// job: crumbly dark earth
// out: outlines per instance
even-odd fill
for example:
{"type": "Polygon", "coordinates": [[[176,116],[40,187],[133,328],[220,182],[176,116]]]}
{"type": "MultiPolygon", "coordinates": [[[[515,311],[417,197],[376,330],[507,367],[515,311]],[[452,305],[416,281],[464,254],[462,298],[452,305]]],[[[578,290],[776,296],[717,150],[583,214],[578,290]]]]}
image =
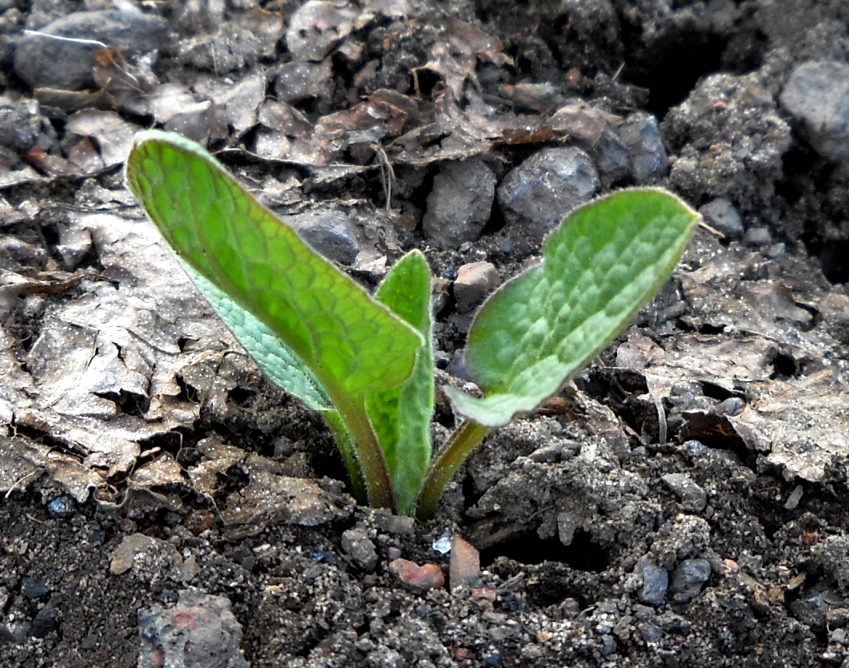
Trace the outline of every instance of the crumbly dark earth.
{"type": "MultiPolygon", "coordinates": [[[[849,349],[849,5],[843,0],[501,0],[126,2],[143,13],[129,16],[98,0],[4,0],[0,7],[0,668],[139,666],[497,666],[646,667],[849,666],[849,377],[845,358],[849,349]],[[476,292],[457,283],[460,266],[486,260],[502,282],[534,262],[551,213],[618,187],[646,184],[669,188],[700,209],[712,229],[700,228],[672,281],[590,368],[537,413],[495,432],[459,473],[434,520],[422,523],[355,505],[324,423],[266,381],[187,283],[123,187],[121,166],[133,132],[155,125],[201,140],[272,208],[304,224],[304,234],[369,289],[405,250],[424,249],[435,275],[439,383],[464,383],[462,349],[476,292]],[[422,591],[389,568],[398,557],[448,570],[449,556],[435,547],[457,534],[480,550],[481,572],[474,582],[422,591]],[[550,150],[561,172],[533,171],[533,157],[550,150]],[[156,653],[170,631],[172,655],[156,653]]],[[[438,444],[454,423],[449,403],[438,395],[433,435],[438,444]]]]}

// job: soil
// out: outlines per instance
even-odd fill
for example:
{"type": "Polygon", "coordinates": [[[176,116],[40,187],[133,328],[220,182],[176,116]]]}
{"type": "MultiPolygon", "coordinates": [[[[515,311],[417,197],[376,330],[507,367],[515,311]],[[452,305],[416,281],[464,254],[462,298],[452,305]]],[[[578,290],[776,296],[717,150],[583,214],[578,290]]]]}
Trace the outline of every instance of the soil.
{"type": "MultiPolygon", "coordinates": [[[[849,532],[847,354],[849,347],[849,169],[844,74],[849,66],[849,9],[844,0],[539,0],[273,1],[134,3],[8,0],[0,4],[0,492],[0,667],[164,666],[849,666],[849,532]],[[461,266],[486,260],[502,282],[535,260],[550,210],[620,187],[645,183],[669,188],[700,209],[711,228],[700,228],[672,281],[591,367],[537,413],[495,432],[461,470],[433,521],[417,522],[355,504],[329,433],[319,419],[264,379],[181,273],[122,185],[122,163],[134,131],[156,125],[204,142],[273,209],[301,221],[303,233],[370,289],[404,251],[423,248],[434,270],[439,383],[463,383],[462,347],[475,291],[454,294],[461,266]],[[425,571],[403,570],[401,558],[449,574],[451,538],[460,536],[480,553],[481,569],[426,586],[425,571]],[[524,201],[521,189],[542,179],[532,157],[554,148],[545,158],[583,169],[524,201]],[[465,175],[467,166],[474,202],[449,189],[465,175]],[[452,211],[469,223],[445,225],[452,211]]],[[[450,405],[439,396],[433,428],[437,444],[454,423],[450,405]]]]}

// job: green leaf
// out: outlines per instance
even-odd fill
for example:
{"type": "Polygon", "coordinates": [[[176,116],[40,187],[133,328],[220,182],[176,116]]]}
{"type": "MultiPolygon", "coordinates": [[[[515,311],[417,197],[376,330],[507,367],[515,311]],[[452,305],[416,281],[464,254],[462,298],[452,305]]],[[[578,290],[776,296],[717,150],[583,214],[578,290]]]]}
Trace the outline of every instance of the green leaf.
{"type": "Polygon", "coordinates": [[[345,403],[348,415],[354,416],[357,402],[350,399],[398,385],[411,374],[421,339],[417,332],[374,301],[360,287],[312,249],[291,228],[255,200],[202,147],[175,134],[147,130],[137,136],[125,168],[128,186],[179,257],[240,307],[268,327],[313,373],[338,407],[345,403]]]}
{"type": "Polygon", "coordinates": [[[700,216],[672,194],[657,189],[637,188],[615,193],[574,210],[543,244],[543,263],[507,283],[484,304],[474,320],[467,340],[466,365],[485,396],[481,400],[449,388],[445,388],[457,411],[480,424],[492,427],[504,425],[515,415],[530,412],[572,378],[619,334],[669,277],[687,245],[700,216]]]}
{"type": "Polygon", "coordinates": [[[434,403],[434,373],[430,300],[430,272],[426,259],[420,251],[413,250],[393,266],[378,289],[375,298],[416,329],[424,339],[418,351],[413,372],[403,384],[390,390],[369,395],[366,400],[366,409],[384,455],[392,482],[398,512],[405,515],[414,512],[417,497],[430,462],[431,450],[429,427],[434,403]]]}
{"type": "Polygon", "coordinates": [[[249,312],[238,305],[201,274],[185,263],[181,262],[184,269],[213,308],[217,314],[269,378],[288,393],[304,402],[309,409],[320,411],[334,410],[326,393],[318,380],[296,355],[284,345],[274,332],[249,312]]]}

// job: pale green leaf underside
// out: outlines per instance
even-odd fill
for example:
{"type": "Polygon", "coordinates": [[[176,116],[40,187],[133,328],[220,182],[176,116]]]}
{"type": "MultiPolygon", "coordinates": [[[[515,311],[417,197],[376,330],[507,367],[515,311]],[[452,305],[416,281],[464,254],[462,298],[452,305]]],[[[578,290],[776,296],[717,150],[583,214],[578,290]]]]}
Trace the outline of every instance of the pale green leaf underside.
{"type": "Polygon", "coordinates": [[[417,332],[372,300],[363,290],[300,239],[295,232],[253,198],[202,147],[175,134],[156,131],[139,132],[127,162],[126,183],[173,249],[183,260],[236,303],[266,325],[309,368],[332,397],[357,396],[399,385],[411,373],[421,338],[417,332]]]}
{"type": "Polygon", "coordinates": [[[298,357],[283,344],[279,338],[263,323],[237,304],[200,274],[182,261],[182,266],[221,319],[268,377],[289,394],[301,400],[310,410],[327,411],[334,409],[320,383],[298,357]]]}
{"type": "Polygon", "coordinates": [[[543,263],[504,285],[484,304],[473,322],[468,339],[465,363],[485,396],[481,400],[446,387],[455,409],[484,426],[503,426],[515,415],[532,411],[589,363],[628,323],[668,279],[685,248],[700,216],[675,196],[657,189],[639,188],[617,192],[574,210],[543,244],[543,263]]]}
{"type": "Polygon", "coordinates": [[[392,482],[398,513],[411,515],[430,462],[431,450],[429,429],[434,400],[434,378],[430,302],[430,271],[424,255],[418,251],[412,251],[393,266],[376,293],[375,298],[416,329],[424,338],[418,352],[413,372],[403,384],[390,390],[369,395],[365,401],[370,420],[383,452],[392,482]]]}

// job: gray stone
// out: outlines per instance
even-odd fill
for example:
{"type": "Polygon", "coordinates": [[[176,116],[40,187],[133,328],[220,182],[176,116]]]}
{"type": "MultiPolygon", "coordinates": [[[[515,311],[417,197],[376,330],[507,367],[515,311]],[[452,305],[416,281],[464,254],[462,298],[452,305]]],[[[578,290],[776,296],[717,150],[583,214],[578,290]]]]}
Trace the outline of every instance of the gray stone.
{"type": "Polygon", "coordinates": [[[780,98],[783,106],[800,126],[809,142],[821,156],[831,161],[844,163],[849,162],[849,64],[836,61],[810,61],[797,66],[790,76],[780,98]]]}
{"type": "Polygon", "coordinates": [[[344,551],[356,565],[365,571],[369,572],[373,571],[379,561],[374,542],[368,536],[367,532],[361,528],[356,527],[345,531],[342,535],[341,546],[344,551]]]}
{"type": "Polygon", "coordinates": [[[603,130],[593,148],[592,153],[601,181],[608,186],[628,176],[631,172],[631,159],[628,148],[611,128],[607,127],[603,130]]]}
{"type": "Polygon", "coordinates": [[[839,293],[831,293],[825,297],[820,304],[819,307],[826,329],[833,337],[842,343],[849,345],[849,297],[839,293]]]}
{"type": "Polygon", "coordinates": [[[648,643],[656,643],[661,639],[663,632],[661,628],[653,624],[647,623],[639,623],[637,627],[641,637],[648,643]]]}
{"type": "Polygon", "coordinates": [[[483,302],[488,295],[497,287],[499,280],[495,267],[489,262],[476,262],[463,265],[459,269],[457,278],[454,283],[454,293],[458,312],[463,313],[469,312],[483,302]]]}
{"type": "Polygon", "coordinates": [[[661,479],[664,484],[676,494],[680,500],[683,509],[689,512],[699,512],[705,508],[707,501],[706,492],[694,482],[685,474],[673,473],[664,475],[661,479]]]}
{"type": "Polygon", "coordinates": [[[60,619],[55,609],[49,604],[36,613],[30,628],[30,633],[33,637],[40,638],[44,638],[50,633],[58,628],[60,624],[60,619]]]}
{"type": "Polygon", "coordinates": [[[786,245],[782,242],[770,245],[764,252],[767,257],[771,259],[776,259],[776,260],[784,258],[786,255],[786,245]]]}
{"type": "Polygon", "coordinates": [[[647,184],[655,181],[666,173],[668,161],[667,154],[656,118],[652,115],[645,112],[634,112],[619,126],[619,137],[627,148],[631,163],[631,172],[636,184],[647,184]]]}
{"type": "Polygon", "coordinates": [[[326,257],[345,265],[350,265],[355,261],[360,249],[353,234],[349,217],[344,211],[331,209],[320,209],[297,214],[284,216],[285,222],[295,229],[310,245],[326,257]]]}
{"type": "Polygon", "coordinates": [[[427,210],[423,218],[423,230],[426,238],[439,249],[456,249],[464,242],[472,242],[477,240],[490,217],[497,178],[491,168],[481,160],[470,160],[461,162],[443,162],[434,180],[433,187],[427,199],[427,210]]]}
{"type": "Polygon", "coordinates": [[[72,38],[77,41],[57,39],[37,34],[28,34],[21,40],[15,52],[14,67],[16,74],[33,88],[46,87],[68,90],[79,90],[97,85],[93,79],[94,54],[101,46],[98,42],[117,48],[125,58],[144,52],[161,49],[167,42],[170,30],[169,23],[160,16],[115,10],[76,12],[58,19],[42,28],[39,32],[60,37],[72,38]],[[79,40],[91,40],[90,44],[79,40]]]}
{"type": "Polygon", "coordinates": [[[40,114],[38,104],[34,100],[23,104],[7,105],[0,106],[0,146],[6,147],[17,153],[24,153],[36,144],[46,122],[40,114]]]}
{"type": "Polygon", "coordinates": [[[207,668],[249,668],[241,650],[242,629],[232,612],[230,600],[222,596],[210,596],[192,588],[181,592],[177,605],[169,609],[157,606],[139,612],[139,627],[141,638],[138,666],[203,666],[207,668]]]}
{"type": "Polygon", "coordinates": [[[737,210],[732,203],[725,199],[721,198],[717,198],[710,201],[704,205],[699,209],[699,213],[704,217],[706,223],[718,231],[730,238],[740,240],[743,236],[745,231],[742,219],[737,210]]]}
{"type": "Polygon", "coordinates": [[[673,572],[670,584],[670,591],[673,595],[674,600],[679,603],[687,603],[699,594],[703,586],[709,579],[711,572],[710,563],[705,559],[686,559],[679,564],[673,572]]]}
{"type": "Polygon", "coordinates": [[[772,238],[770,230],[765,227],[755,227],[747,230],[742,241],[747,245],[757,247],[764,247],[769,246],[772,242],[772,238]]]}
{"type": "Polygon", "coordinates": [[[526,160],[508,173],[497,190],[498,201],[505,219],[509,223],[526,225],[541,231],[547,231],[556,227],[573,208],[591,198],[601,186],[596,169],[587,153],[576,147],[543,149],[526,160]]]}
{"type": "Polygon", "coordinates": [[[659,606],[664,603],[669,581],[669,576],[666,570],[658,566],[646,557],[642,557],[635,566],[634,572],[642,577],[644,583],[638,593],[638,597],[641,602],[650,605],[659,606]]]}

